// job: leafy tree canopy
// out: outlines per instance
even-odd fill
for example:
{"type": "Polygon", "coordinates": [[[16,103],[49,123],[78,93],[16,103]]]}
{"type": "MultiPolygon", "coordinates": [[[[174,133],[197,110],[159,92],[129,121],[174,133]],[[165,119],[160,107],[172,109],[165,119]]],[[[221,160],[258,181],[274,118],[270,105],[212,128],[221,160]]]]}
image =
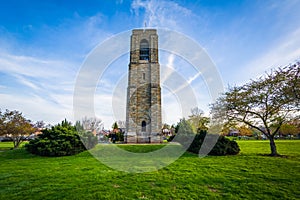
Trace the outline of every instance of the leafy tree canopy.
{"type": "Polygon", "coordinates": [[[5,136],[12,139],[13,140],[14,148],[18,148],[19,146],[27,137],[28,136],[35,131],[35,130],[32,125],[30,120],[26,119],[22,114],[21,112],[14,110],[13,111],[7,110],[3,113],[2,113],[0,109],[0,135],[5,136]]]}
{"type": "Polygon", "coordinates": [[[241,86],[235,86],[231,88],[211,106],[211,111],[215,119],[218,118],[225,123],[243,123],[259,131],[267,137],[270,141],[271,155],[278,155],[274,139],[275,136],[284,122],[298,115],[299,117],[299,102],[300,82],[299,63],[288,66],[265,75],[257,80],[253,80],[246,84],[241,86]]]}
{"type": "Polygon", "coordinates": [[[204,116],[204,113],[200,108],[196,107],[192,109],[191,110],[191,115],[189,117],[189,121],[195,133],[202,131],[200,130],[208,130],[208,125],[210,121],[209,118],[204,116]]]}

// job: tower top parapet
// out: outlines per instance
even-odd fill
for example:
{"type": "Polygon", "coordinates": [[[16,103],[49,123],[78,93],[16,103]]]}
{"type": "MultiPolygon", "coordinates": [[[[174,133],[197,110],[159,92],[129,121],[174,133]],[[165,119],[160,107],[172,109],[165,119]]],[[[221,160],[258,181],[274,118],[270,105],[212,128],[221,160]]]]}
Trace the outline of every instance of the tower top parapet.
{"type": "Polygon", "coordinates": [[[134,29],[132,30],[132,34],[136,35],[137,34],[143,34],[141,33],[146,32],[150,34],[157,34],[157,30],[155,29],[150,29],[147,28],[143,29],[134,29]]]}

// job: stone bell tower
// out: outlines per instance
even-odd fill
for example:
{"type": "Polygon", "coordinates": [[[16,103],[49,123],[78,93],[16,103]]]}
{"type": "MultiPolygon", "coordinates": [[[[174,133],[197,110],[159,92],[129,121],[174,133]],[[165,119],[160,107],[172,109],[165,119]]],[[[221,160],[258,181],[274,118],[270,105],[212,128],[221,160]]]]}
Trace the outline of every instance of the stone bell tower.
{"type": "Polygon", "coordinates": [[[158,37],[156,29],[136,29],[132,31],[130,46],[130,58],[128,78],[127,98],[126,117],[126,122],[125,143],[162,143],[161,130],[162,123],[161,110],[161,99],[160,76],[160,66],[158,60],[158,37]]]}

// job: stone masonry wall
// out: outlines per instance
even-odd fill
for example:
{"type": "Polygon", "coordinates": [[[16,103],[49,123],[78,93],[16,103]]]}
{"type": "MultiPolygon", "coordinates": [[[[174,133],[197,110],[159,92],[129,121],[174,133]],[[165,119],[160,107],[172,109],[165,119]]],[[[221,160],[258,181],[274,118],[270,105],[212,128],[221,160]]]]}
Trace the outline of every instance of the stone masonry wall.
{"type": "Polygon", "coordinates": [[[128,143],[158,143],[162,142],[161,134],[161,99],[160,76],[160,67],[158,61],[158,37],[155,29],[138,29],[133,31],[131,38],[130,57],[128,80],[127,97],[126,120],[126,126],[125,141],[128,143]],[[148,42],[149,46],[149,60],[140,60],[140,44],[142,40],[148,42]],[[143,121],[146,122],[146,131],[142,130],[142,125],[143,121]]]}

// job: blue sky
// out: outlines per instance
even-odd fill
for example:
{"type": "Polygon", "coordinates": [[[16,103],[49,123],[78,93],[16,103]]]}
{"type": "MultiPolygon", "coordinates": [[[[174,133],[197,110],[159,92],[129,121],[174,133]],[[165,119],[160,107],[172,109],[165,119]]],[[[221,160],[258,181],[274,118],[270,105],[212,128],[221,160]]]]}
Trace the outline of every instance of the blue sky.
{"type": "MultiPolygon", "coordinates": [[[[171,1],[157,0],[143,1],[139,0],[131,1],[120,0],[116,1],[33,1],[12,0],[1,2],[0,13],[0,95],[1,109],[16,109],[22,111],[24,115],[34,121],[41,120],[54,124],[65,118],[73,120],[73,101],[74,85],[79,71],[87,56],[97,45],[118,33],[142,27],[146,21],[147,27],[164,28],[179,32],[189,37],[203,47],[216,65],[225,86],[230,85],[242,84],[261,75],[272,68],[286,65],[300,59],[300,1],[287,0],[283,1],[272,0],[260,1],[223,0],[213,1],[208,0],[192,1],[171,1]]],[[[128,65],[128,55],[123,55],[113,62],[99,82],[95,95],[95,103],[96,115],[104,121],[105,128],[109,128],[114,120],[124,120],[126,92],[126,76],[128,65]],[[116,93],[119,98],[112,98],[116,93]]],[[[160,62],[162,69],[162,79],[168,72],[168,67],[174,69],[183,75],[189,82],[197,94],[198,106],[208,113],[209,94],[200,77],[198,81],[194,81],[195,75],[186,62],[173,54],[161,52],[160,57],[160,62]]],[[[165,122],[174,123],[181,117],[178,105],[172,96],[168,95],[167,89],[163,89],[163,113],[165,122]]]]}

